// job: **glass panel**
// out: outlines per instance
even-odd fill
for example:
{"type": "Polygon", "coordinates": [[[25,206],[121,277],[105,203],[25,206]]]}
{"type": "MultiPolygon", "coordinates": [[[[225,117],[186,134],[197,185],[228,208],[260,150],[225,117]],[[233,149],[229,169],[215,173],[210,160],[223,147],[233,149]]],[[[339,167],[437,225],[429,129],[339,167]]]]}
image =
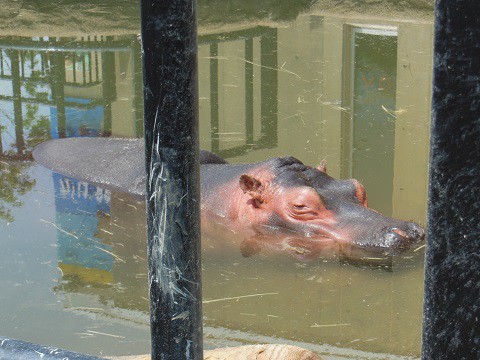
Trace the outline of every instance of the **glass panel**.
{"type": "MultiPolygon", "coordinates": [[[[0,300],[0,335],[100,355],[141,354],[149,351],[145,200],[135,189],[141,189],[143,118],[141,56],[138,4],[102,5],[86,3],[82,11],[54,3],[32,12],[29,28],[13,22],[0,26],[0,300]],[[45,140],[77,137],[101,139],[96,145],[61,147],[43,166],[33,161],[32,150],[45,140]],[[138,139],[129,146],[100,145],[112,137],[138,139]],[[69,10],[83,27],[60,25],[69,10]],[[139,165],[131,171],[127,164],[139,165]]],[[[354,11],[332,1],[329,7],[302,1],[280,4],[268,1],[253,5],[232,1],[199,1],[199,125],[201,149],[212,151],[232,164],[253,164],[273,157],[291,156],[314,168],[326,158],[328,174],[335,179],[356,179],[365,186],[369,206],[388,217],[424,224],[426,215],[433,20],[433,7],[398,8],[364,4],[354,11]]],[[[253,219],[258,227],[246,227],[212,216],[202,223],[204,325],[205,348],[268,342],[293,344],[316,351],[325,359],[407,359],[420,357],[424,244],[421,240],[395,252],[392,245],[378,250],[362,246],[358,229],[378,234],[388,230],[395,240],[396,220],[379,220],[362,206],[363,192],[353,181],[332,182],[328,191],[319,195],[330,217],[330,236],[299,230],[280,218],[285,212],[268,211],[253,219]]],[[[218,208],[243,192],[238,185],[241,174],[249,174],[250,165],[226,167],[215,177],[203,168],[204,181],[211,187],[201,189],[204,198],[213,193],[218,208]]],[[[286,179],[274,200],[285,199],[299,181],[286,179]]],[[[13,2],[2,11],[20,11],[13,2]]],[[[304,180],[313,173],[298,176],[304,180]]]]}

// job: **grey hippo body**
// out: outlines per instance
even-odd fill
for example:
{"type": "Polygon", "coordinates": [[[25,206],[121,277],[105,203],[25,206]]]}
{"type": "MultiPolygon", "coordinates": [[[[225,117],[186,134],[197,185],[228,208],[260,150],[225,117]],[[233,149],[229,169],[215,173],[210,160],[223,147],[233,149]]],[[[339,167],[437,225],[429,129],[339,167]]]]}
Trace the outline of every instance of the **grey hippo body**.
{"type": "MultiPolygon", "coordinates": [[[[356,179],[336,180],[326,173],[325,166],[311,167],[292,157],[279,157],[252,164],[230,164],[219,156],[207,151],[200,152],[202,228],[211,229],[213,224],[218,224],[247,239],[267,237],[287,238],[317,243],[334,243],[347,246],[353,246],[389,255],[403,252],[424,238],[424,229],[416,223],[387,217],[368,207],[365,189],[356,179]]],[[[48,141],[39,145],[32,153],[37,162],[52,170],[102,187],[130,193],[140,197],[145,195],[145,158],[143,139],[91,138],[71,138],[48,141]]]]}

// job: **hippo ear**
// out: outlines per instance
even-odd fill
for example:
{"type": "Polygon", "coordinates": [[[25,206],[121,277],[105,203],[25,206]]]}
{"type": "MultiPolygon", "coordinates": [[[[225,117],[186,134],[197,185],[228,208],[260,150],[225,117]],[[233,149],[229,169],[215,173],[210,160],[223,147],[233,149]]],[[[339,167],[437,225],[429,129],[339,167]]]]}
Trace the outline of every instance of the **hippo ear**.
{"type": "Polygon", "coordinates": [[[255,178],[252,176],[244,174],[243,176],[242,174],[239,180],[239,184],[244,193],[248,193],[251,197],[257,201],[262,202],[263,202],[262,197],[263,190],[263,186],[260,181],[255,178]]]}
{"type": "Polygon", "coordinates": [[[327,163],[326,159],[323,159],[320,163],[316,168],[318,170],[322,172],[327,173],[327,167],[326,163],[327,163]]]}

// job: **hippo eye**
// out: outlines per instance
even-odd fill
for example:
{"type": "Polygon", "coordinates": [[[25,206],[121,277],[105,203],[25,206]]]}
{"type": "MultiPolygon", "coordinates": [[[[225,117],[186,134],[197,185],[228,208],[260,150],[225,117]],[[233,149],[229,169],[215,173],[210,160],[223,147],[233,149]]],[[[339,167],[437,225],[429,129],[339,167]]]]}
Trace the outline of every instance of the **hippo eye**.
{"type": "Polygon", "coordinates": [[[310,220],[317,218],[320,212],[325,209],[322,200],[317,192],[313,188],[304,186],[306,187],[294,188],[289,189],[288,195],[287,206],[288,215],[293,218],[301,221],[310,220]]]}
{"type": "Polygon", "coordinates": [[[295,204],[293,205],[296,210],[305,210],[309,208],[305,205],[297,205],[295,204]]]}
{"type": "Polygon", "coordinates": [[[321,203],[314,202],[306,203],[308,202],[304,203],[294,203],[292,204],[292,208],[293,212],[300,215],[309,214],[316,214],[320,211],[322,207],[321,203]]]}
{"type": "Polygon", "coordinates": [[[316,213],[315,208],[314,206],[310,206],[306,204],[293,204],[293,208],[295,212],[300,213],[316,213]]]}
{"type": "Polygon", "coordinates": [[[302,204],[292,204],[292,215],[296,217],[300,217],[302,218],[315,216],[317,213],[314,209],[306,205],[302,204]]]}

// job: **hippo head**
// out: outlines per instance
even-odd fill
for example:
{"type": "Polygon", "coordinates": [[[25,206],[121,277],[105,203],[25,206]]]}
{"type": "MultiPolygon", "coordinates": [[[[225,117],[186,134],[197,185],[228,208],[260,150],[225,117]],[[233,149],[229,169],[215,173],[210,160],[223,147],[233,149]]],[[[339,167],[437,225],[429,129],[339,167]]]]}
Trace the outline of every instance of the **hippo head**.
{"type": "Polygon", "coordinates": [[[240,188],[250,197],[249,204],[255,228],[259,233],[286,232],[322,241],[332,241],[349,246],[355,246],[389,255],[398,254],[424,238],[424,229],[418,224],[387,217],[368,207],[365,189],[356,179],[338,180],[328,176],[324,163],[316,168],[305,165],[293,157],[269,159],[264,166],[251,174],[243,174],[240,178],[240,188]]]}

